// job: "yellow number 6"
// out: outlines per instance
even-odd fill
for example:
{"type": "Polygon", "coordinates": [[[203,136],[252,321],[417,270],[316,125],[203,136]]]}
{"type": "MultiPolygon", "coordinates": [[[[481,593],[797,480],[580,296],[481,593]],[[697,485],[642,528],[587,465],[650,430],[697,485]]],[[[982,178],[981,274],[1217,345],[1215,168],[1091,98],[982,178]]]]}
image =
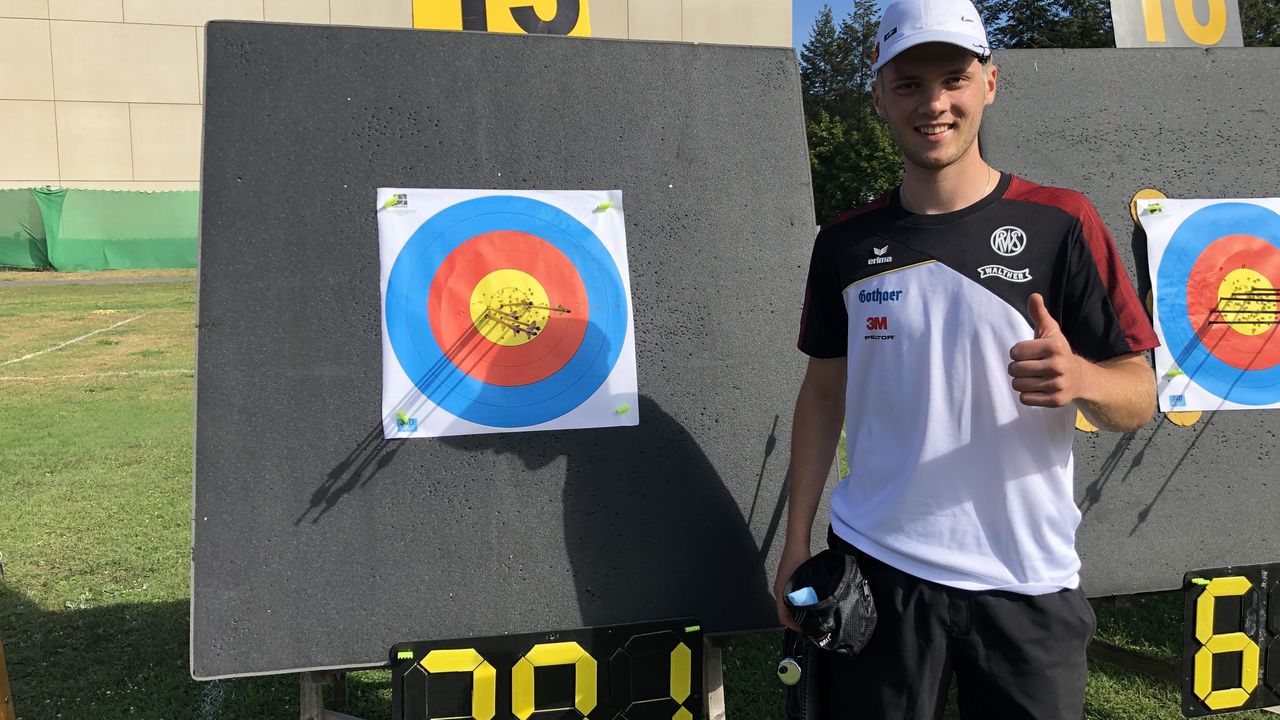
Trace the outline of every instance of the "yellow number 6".
{"type": "Polygon", "coordinates": [[[1258,683],[1260,647],[1244,632],[1214,634],[1214,620],[1216,597],[1244,596],[1252,587],[1251,582],[1243,576],[1212,578],[1197,600],[1195,618],[1197,639],[1203,646],[1194,655],[1194,692],[1212,711],[1237,707],[1246,703],[1258,683]],[[1217,653],[1241,652],[1241,687],[1213,690],[1213,658],[1217,653]]]}

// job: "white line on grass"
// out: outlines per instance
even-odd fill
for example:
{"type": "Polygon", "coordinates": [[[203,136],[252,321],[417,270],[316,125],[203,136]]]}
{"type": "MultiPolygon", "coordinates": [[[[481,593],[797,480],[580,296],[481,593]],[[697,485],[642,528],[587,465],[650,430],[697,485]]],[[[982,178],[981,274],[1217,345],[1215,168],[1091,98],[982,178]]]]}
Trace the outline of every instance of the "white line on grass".
{"type": "Polygon", "coordinates": [[[1,367],[33,358],[62,348],[88,338],[92,336],[118,327],[143,317],[145,315],[140,315],[135,317],[124,320],[108,327],[93,331],[73,339],[52,347],[17,358],[11,359],[0,363],[1,367]]]}
{"type": "Polygon", "coordinates": [[[75,379],[153,375],[167,375],[194,374],[194,369],[171,369],[169,370],[152,370],[126,371],[80,374],[71,374],[51,376],[0,376],[0,381],[34,381],[75,379]]]}

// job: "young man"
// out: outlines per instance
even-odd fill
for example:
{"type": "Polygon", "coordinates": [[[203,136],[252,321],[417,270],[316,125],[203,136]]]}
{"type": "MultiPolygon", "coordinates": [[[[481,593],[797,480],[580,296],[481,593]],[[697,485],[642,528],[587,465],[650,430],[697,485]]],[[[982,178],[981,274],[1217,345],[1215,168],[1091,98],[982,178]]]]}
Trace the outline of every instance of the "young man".
{"type": "MultiPolygon", "coordinates": [[[[850,471],[832,494],[830,545],[856,555],[870,583],[879,618],[868,648],[852,659],[832,658],[831,718],[939,718],[951,678],[955,674],[962,716],[968,718],[1080,719],[1086,675],[1085,648],[1096,622],[1080,587],[1074,535],[1081,516],[1073,500],[1072,443],[1076,408],[1105,430],[1128,431],[1144,426],[1154,411],[1155,383],[1143,352],[1158,343],[1102,220],[1080,193],[1037,185],[991,168],[976,143],[984,109],[996,98],[997,78],[981,19],[969,0],[901,0],[886,7],[879,29],[873,95],[877,111],[887,120],[905,161],[905,176],[897,190],[825,227],[816,239],[798,347],[811,357],[794,412],[787,539],[774,592],[810,553],[811,529],[843,421],[850,471]]],[[[795,626],[779,601],[780,621],[795,626]]]]}

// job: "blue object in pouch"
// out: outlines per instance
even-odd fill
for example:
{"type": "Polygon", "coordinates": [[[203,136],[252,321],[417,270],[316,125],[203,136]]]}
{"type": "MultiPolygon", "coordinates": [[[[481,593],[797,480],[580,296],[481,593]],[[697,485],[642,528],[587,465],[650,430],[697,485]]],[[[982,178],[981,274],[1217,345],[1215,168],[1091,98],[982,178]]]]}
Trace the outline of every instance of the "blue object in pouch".
{"type": "Polygon", "coordinates": [[[795,607],[802,607],[816,605],[819,601],[816,591],[813,587],[805,587],[787,594],[787,598],[795,607]]]}

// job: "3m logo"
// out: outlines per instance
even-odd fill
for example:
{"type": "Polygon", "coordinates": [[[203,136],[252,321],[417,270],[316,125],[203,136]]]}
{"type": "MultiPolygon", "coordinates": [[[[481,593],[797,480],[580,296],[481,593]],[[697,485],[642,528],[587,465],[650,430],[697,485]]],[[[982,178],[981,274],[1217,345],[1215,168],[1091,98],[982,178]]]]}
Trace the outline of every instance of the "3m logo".
{"type": "Polygon", "coordinates": [[[882,331],[888,329],[888,319],[884,316],[872,316],[867,318],[866,326],[866,330],[871,331],[882,331]]]}
{"type": "Polygon", "coordinates": [[[1003,256],[1010,257],[1015,256],[1022,252],[1027,242],[1027,234],[1021,229],[1014,226],[1003,226],[992,233],[990,240],[990,245],[995,252],[1003,256]]]}

